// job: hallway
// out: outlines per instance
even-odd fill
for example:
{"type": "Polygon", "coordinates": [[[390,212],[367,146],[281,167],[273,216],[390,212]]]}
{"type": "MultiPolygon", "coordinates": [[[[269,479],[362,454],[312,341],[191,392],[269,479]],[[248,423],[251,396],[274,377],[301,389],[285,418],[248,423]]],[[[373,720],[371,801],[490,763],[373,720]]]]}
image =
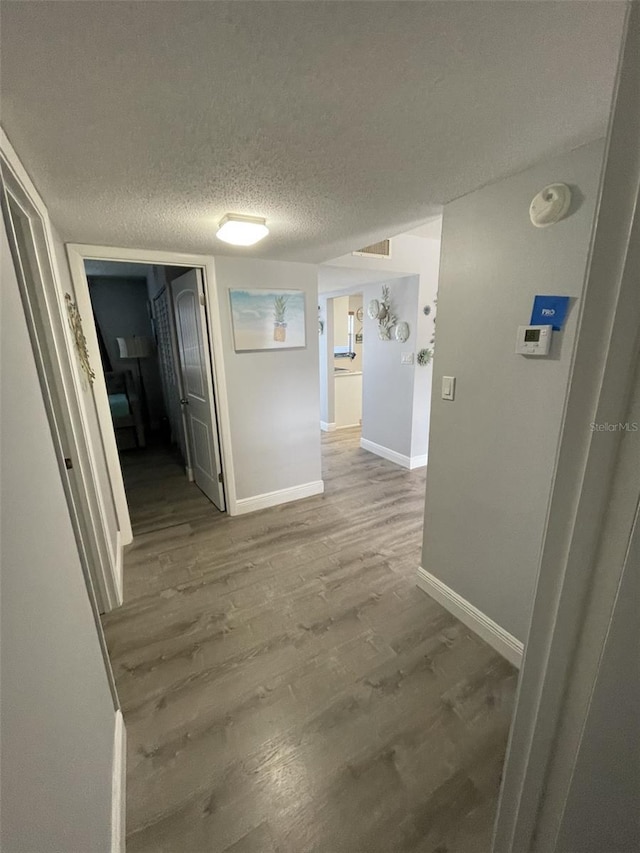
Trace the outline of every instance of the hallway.
{"type": "Polygon", "coordinates": [[[420,559],[425,470],[410,472],[358,448],[359,429],[323,434],[325,495],[232,519],[216,511],[168,457],[154,468],[132,462],[125,469],[135,535],[125,559],[125,606],[103,618],[126,723],[128,740],[127,853],[396,853],[487,853],[516,682],[516,670],[414,585],[420,559]]]}

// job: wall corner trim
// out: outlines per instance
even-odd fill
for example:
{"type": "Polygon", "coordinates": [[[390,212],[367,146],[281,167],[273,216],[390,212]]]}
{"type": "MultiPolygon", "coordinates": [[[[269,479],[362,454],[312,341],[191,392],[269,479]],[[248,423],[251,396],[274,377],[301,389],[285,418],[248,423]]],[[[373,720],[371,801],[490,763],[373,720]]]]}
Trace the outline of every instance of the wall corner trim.
{"type": "Polygon", "coordinates": [[[519,669],[521,667],[524,648],[523,644],[477,608],[445,584],[423,568],[419,567],[417,573],[417,586],[424,592],[434,599],[490,645],[502,656],[519,669]]]}
{"type": "Polygon", "coordinates": [[[427,454],[411,457],[399,453],[391,449],[361,437],[360,442],[361,448],[410,470],[426,466],[427,462],[427,454]]]}
{"type": "Polygon", "coordinates": [[[418,468],[427,466],[427,454],[423,454],[410,457],[410,463],[409,468],[412,470],[418,468]]]}
{"type": "Polygon", "coordinates": [[[234,515],[241,515],[282,504],[324,493],[324,481],[318,480],[280,490],[257,495],[247,498],[237,499],[234,515]]]}
{"type": "Polygon", "coordinates": [[[326,431],[328,432],[335,431],[337,427],[335,422],[328,422],[320,421],[320,426],[322,431],[326,431]]]}
{"type": "Polygon", "coordinates": [[[122,712],[118,709],[115,713],[114,744],[112,772],[112,808],[111,831],[111,844],[110,853],[125,853],[126,801],[126,732],[122,712]]]}

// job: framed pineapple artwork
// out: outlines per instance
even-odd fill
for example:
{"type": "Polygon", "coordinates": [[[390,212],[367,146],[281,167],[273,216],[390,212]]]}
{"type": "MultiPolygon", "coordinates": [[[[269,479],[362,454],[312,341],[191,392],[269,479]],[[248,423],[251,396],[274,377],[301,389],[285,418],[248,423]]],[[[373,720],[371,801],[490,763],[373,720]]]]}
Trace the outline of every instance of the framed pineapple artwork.
{"type": "Polygon", "coordinates": [[[230,298],[234,345],[235,352],[245,352],[280,349],[297,349],[306,347],[306,316],[304,291],[288,289],[277,290],[263,289],[229,289],[230,298]]]}

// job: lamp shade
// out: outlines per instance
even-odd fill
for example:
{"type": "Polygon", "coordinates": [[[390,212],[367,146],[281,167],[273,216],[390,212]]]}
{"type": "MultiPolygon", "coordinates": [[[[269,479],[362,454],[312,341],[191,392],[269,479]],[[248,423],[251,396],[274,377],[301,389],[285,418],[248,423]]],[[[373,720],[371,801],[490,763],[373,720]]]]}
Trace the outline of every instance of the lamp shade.
{"type": "Polygon", "coordinates": [[[153,351],[153,343],[151,338],[143,336],[134,336],[130,337],[116,337],[118,345],[120,358],[126,359],[129,358],[145,358],[151,356],[153,351]]]}

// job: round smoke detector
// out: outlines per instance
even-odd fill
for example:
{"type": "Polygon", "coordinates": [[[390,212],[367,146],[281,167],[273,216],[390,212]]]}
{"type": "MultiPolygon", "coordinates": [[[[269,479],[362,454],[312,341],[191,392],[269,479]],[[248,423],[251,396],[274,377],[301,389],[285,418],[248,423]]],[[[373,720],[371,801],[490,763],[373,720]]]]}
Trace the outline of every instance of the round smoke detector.
{"type": "Polygon", "coordinates": [[[565,183],[555,183],[547,186],[535,196],[531,203],[529,211],[532,224],[540,229],[556,223],[567,215],[571,202],[571,190],[565,183]]]}

